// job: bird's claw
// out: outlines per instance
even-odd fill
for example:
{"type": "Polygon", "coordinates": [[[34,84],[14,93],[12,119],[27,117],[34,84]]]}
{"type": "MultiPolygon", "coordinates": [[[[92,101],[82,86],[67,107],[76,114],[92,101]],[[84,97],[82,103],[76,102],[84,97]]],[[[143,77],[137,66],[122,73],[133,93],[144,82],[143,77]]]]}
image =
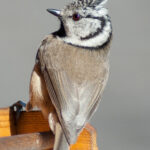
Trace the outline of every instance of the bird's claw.
{"type": "Polygon", "coordinates": [[[15,112],[16,112],[16,120],[18,120],[20,116],[21,110],[22,112],[24,107],[25,108],[26,107],[26,103],[23,102],[23,101],[19,101],[15,103],[11,106],[12,111],[15,112]]]}

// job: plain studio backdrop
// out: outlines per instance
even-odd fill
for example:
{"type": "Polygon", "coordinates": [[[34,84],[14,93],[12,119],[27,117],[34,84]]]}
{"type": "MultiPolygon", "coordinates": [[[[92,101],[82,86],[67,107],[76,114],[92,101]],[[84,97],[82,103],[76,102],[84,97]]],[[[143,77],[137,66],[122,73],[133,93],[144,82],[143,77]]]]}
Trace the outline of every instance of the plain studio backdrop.
{"type": "MultiPolygon", "coordinates": [[[[109,0],[107,6],[109,10],[113,25],[113,32],[114,34],[110,57],[111,71],[108,83],[98,110],[91,120],[92,125],[96,128],[98,136],[97,141],[100,150],[150,150],[150,80],[150,4],[150,0],[109,0]]],[[[34,64],[36,53],[41,41],[44,37],[46,35],[58,29],[59,27],[59,22],[57,18],[49,14],[46,10],[48,8],[63,8],[66,3],[72,0],[4,0],[0,0],[0,107],[4,107],[9,106],[18,100],[28,101],[29,95],[28,91],[31,72],[34,64]]]]}

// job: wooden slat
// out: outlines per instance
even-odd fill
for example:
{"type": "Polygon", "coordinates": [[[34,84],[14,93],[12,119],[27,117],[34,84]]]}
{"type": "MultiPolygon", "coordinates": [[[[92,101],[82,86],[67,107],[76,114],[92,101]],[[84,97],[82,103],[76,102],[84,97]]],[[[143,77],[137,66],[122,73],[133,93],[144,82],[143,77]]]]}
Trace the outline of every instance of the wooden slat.
{"type": "MultiPolygon", "coordinates": [[[[21,112],[19,119],[15,122],[14,122],[12,118],[13,116],[12,111],[11,113],[10,109],[0,109],[0,136],[8,136],[16,134],[22,134],[42,132],[46,132],[50,130],[49,128],[48,121],[44,119],[41,113],[42,112],[37,111],[27,112],[21,112]],[[13,126],[15,123],[15,127],[13,126]]],[[[96,142],[96,133],[95,129],[88,124],[83,130],[79,136],[76,144],[72,145],[71,146],[70,150],[98,150],[96,142]]]]}
{"type": "Polygon", "coordinates": [[[4,109],[0,109],[0,137],[9,136],[13,135],[14,133],[15,135],[15,130],[13,118],[10,108],[2,108],[4,109]]]}
{"type": "Polygon", "coordinates": [[[42,116],[41,112],[37,111],[33,111],[31,112],[22,112],[17,122],[16,127],[16,133],[19,134],[33,133],[36,132],[45,132],[50,130],[48,123],[48,121],[44,119],[43,114],[42,116]]]}
{"type": "Polygon", "coordinates": [[[37,133],[23,134],[15,136],[11,136],[3,138],[0,138],[0,150],[38,150],[49,149],[49,150],[53,148],[54,142],[54,135],[50,132],[44,132],[42,133],[37,133]]]}
{"type": "Polygon", "coordinates": [[[71,144],[70,150],[98,150],[97,144],[96,141],[96,133],[95,129],[90,125],[88,123],[82,132],[81,132],[79,136],[76,144],[72,145],[71,144]]]}

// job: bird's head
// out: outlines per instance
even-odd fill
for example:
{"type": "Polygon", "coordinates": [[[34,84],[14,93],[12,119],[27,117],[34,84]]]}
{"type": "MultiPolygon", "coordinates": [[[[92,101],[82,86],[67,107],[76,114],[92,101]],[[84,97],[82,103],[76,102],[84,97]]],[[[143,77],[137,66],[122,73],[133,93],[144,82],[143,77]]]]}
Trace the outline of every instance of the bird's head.
{"type": "Polygon", "coordinates": [[[91,49],[97,48],[101,48],[109,42],[112,34],[112,30],[110,18],[108,14],[108,9],[104,8],[104,4],[108,1],[106,0],[76,0],[71,3],[71,4],[67,5],[64,9],[60,10],[50,9],[47,11],[56,16],[60,19],[61,23],[61,27],[60,28],[57,32],[53,33],[56,36],[60,38],[65,42],[72,45],[91,49]]]}

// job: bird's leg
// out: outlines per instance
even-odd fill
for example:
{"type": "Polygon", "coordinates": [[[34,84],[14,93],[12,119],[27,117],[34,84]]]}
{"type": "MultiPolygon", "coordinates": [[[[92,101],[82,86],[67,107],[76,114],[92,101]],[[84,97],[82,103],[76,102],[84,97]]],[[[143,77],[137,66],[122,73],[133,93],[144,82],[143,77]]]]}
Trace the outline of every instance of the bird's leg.
{"type": "Polygon", "coordinates": [[[56,123],[55,132],[55,139],[54,146],[54,150],[69,150],[70,148],[68,147],[70,147],[62,130],[60,123],[56,123]]]}
{"type": "Polygon", "coordinates": [[[51,111],[48,118],[49,124],[49,125],[51,129],[55,135],[55,139],[54,146],[53,150],[69,150],[69,145],[64,134],[62,130],[62,128],[58,120],[58,116],[57,118],[56,113],[54,110],[52,113],[51,111]]]}

